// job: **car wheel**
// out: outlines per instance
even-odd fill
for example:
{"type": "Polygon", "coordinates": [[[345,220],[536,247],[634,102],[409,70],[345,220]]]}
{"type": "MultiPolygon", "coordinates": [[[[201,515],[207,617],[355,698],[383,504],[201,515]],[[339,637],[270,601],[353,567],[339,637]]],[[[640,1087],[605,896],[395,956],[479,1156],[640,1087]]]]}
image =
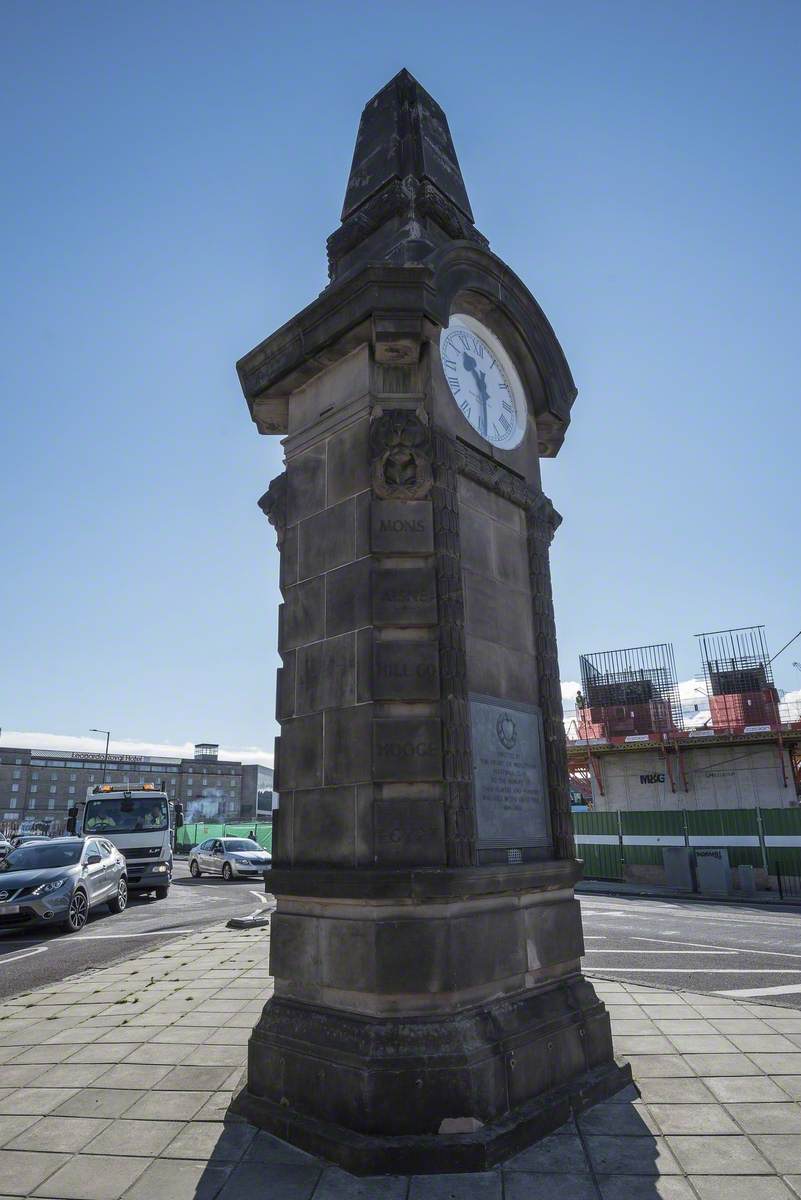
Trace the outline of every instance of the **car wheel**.
{"type": "Polygon", "coordinates": [[[118,884],[117,891],[114,897],[108,901],[108,907],[112,913],[120,913],[124,911],[127,906],[128,897],[127,882],[125,878],[121,877],[118,884]]]}
{"type": "Polygon", "coordinates": [[[197,860],[193,859],[190,863],[190,873],[192,877],[196,878],[200,877],[201,873],[197,860]]]}
{"type": "Polygon", "coordinates": [[[226,882],[230,882],[233,876],[233,872],[230,863],[226,862],[223,865],[222,874],[223,878],[226,882]]]}
{"type": "Polygon", "coordinates": [[[168,886],[159,886],[154,889],[155,898],[158,900],[167,899],[169,889],[168,886]]]}
{"type": "Polygon", "coordinates": [[[74,893],[70,901],[67,917],[65,923],[65,931],[69,933],[79,932],[87,922],[89,910],[88,901],[85,893],[78,888],[74,893]]]}

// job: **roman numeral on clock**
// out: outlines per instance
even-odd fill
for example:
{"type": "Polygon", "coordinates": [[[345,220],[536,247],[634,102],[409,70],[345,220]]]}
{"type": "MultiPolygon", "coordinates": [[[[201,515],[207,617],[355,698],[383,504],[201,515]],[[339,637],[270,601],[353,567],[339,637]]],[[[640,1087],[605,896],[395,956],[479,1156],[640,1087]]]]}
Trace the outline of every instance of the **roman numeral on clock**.
{"type": "Polygon", "coordinates": [[[460,390],[460,382],[457,376],[448,376],[447,379],[449,385],[454,394],[458,394],[460,390]]]}

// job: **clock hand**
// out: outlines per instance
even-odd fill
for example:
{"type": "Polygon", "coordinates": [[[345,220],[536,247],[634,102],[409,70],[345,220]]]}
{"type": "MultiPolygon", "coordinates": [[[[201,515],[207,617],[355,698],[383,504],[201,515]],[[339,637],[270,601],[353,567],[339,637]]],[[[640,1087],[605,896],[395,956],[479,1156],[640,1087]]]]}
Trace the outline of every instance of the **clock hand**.
{"type": "Polygon", "coordinates": [[[487,437],[488,417],[487,408],[489,399],[485,379],[485,373],[477,371],[477,364],[475,358],[463,352],[463,366],[474,376],[479,392],[479,398],[482,406],[482,410],[479,425],[479,431],[483,436],[487,437]]]}

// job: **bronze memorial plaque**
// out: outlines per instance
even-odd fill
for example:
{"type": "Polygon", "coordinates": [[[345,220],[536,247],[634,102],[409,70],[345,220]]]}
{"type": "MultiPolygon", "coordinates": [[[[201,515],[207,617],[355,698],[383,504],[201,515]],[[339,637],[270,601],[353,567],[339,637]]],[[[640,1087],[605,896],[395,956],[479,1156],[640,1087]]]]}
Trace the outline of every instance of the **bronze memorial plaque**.
{"type": "Polygon", "coordinates": [[[472,695],[470,701],[473,767],[478,843],[482,848],[547,847],[550,843],[547,810],[548,801],[544,768],[544,752],[541,710],[536,706],[513,704],[488,697],[472,695]]]}

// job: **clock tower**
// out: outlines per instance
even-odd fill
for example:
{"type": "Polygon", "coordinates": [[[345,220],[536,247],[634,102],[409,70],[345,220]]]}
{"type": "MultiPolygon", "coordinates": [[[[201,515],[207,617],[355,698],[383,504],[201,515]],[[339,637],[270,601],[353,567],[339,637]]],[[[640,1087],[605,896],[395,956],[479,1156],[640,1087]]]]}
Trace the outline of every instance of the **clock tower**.
{"type": "Polygon", "coordinates": [[[283,436],[286,467],[259,502],[276,532],[281,559],[276,774],[271,965],[276,988],[250,1038],[247,1077],[235,1109],[278,1136],[362,1174],[481,1170],[501,1160],[629,1081],[628,1069],[614,1062],[607,1012],[581,971],[582,927],[573,888],[582,871],[573,844],[548,550],[560,518],[540,487],[539,459],[559,452],[576,392],[560,343],[532,295],[476,228],[444,112],[410,74],[403,70],[367,104],[362,115],[339,229],[328,240],[330,283],[310,305],[239,361],[240,381],[258,432],[283,436]]]}

